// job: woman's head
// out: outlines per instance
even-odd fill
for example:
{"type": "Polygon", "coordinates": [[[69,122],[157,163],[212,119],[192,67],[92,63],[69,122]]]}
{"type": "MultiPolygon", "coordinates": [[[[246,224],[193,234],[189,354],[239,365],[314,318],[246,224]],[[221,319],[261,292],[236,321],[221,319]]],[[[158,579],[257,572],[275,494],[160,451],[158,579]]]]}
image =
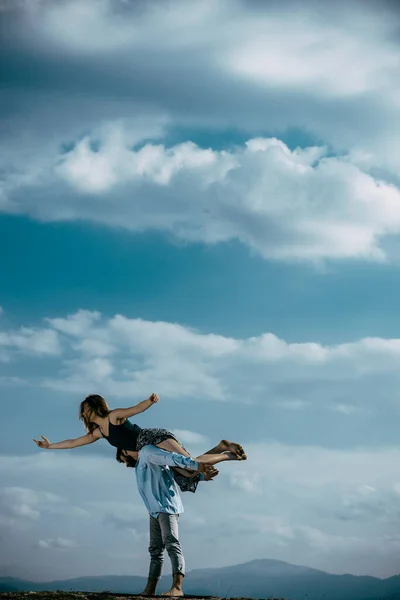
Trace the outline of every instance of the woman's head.
{"type": "Polygon", "coordinates": [[[110,410],[105,399],[101,395],[93,394],[88,396],[80,403],[79,417],[83,422],[88,432],[92,433],[97,426],[94,422],[93,419],[94,416],[102,417],[106,417],[110,412],[110,410]]]}

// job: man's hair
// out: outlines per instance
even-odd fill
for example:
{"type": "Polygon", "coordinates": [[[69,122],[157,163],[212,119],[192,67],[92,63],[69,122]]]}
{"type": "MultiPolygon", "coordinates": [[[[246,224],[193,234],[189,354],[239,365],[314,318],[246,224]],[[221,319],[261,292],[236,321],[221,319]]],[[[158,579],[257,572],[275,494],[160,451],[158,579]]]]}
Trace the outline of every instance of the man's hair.
{"type": "Polygon", "coordinates": [[[127,464],[128,467],[135,468],[137,463],[136,459],[135,459],[129,455],[125,457],[124,458],[122,454],[123,450],[122,448],[118,448],[116,452],[116,459],[118,462],[127,464]]]}

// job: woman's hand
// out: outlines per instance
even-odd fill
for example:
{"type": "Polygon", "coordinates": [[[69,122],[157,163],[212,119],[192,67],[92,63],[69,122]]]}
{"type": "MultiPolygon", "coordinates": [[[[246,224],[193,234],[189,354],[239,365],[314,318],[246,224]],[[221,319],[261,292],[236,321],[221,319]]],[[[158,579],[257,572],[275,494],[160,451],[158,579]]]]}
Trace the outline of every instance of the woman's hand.
{"type": "Polygon", "coordinates": [[[150,395],[148,399],[149,400],[153,403],[157,403],[160,399],[158,395],[159,394],[154,393],[150,395]]]}
{"type": "Polygon", "coordinates": [[[42,440],[34,440],[38,447],[46,449],[56,450],[61,449],[70,449],[93,443],[100,439],[101,434],[99,429],[95,429],[93,433],[89,433],[85,435],[78,438],[64,440],[59,442],[51,443],[47,438],[42,435],[42,440]]]}
{"type": "Polygon", "coordinates": [[[48,439],[42,435],[41,436],[42,440],[38,440],[34,439],[33,440],[37,445],[38,447],[48,449],[50,445],[50,443],[48,439]]]}

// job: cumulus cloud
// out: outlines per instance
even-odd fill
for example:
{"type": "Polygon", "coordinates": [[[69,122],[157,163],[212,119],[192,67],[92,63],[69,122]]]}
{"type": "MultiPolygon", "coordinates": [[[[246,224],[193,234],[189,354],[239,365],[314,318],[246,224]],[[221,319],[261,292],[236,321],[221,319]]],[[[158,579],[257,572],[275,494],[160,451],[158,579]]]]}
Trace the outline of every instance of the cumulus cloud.
{"type": "MultiPolygon", "coordinates": [[[[399,134],[399,97],[396,74],[399,55],[390,11],[350,2],[339,11],[329,7],[317,9],[313,3],[290,7],[218,0],[199,6],[176,1],[135,6],[115,0],[70,0],[55,5],[49,2],[24,4],[2,15],[14,36],[22,42],[17,61],[11,43],[5,47],[13,77],[7,84],[6,97],[20,97],[14,81],[23,81],[27,71],[35,73],[38,100],[29,99],[29,123],[24,119],[24,131],[17,119],[12,135],[0,155],[4,173],[1,210],[45,220],[91,220],[136,231],[157,230],[172,232],[178,239],[213,244],[236,238],[267,259],[294,260],[346,259],[385,260],[385,238],[400,233],[398,178],[399,134]],[[232,127],[247,134],[248,144],[222,150],[198,147],[189,140],[173,146],[159,141],[176,127],[199,127],[226,129],[232,127]],[[293,127],[324,141],[307,149],[291,150],[279,139],[254,137],[265,131],[282,132],[293,127]],[[53,92],[53,88],[66,91],[73,100],[68,103],[43,101],[43,90],[53,92]],[[65,23],[80,23],[67,28],[65,23]]],[[[11,122],[26,111],[20,98],[11,122]]]]}
{"type": "MultiPolygon", "coordinates": [[[[90,221],[134,231],[162,231],[180,241],[213,244],[236,240],[268,260],[317,262],[326,259],[384,261],[394,258],[388,241],[398,236],[400,227],[398,43],[395,18],[385,7],[349,2],[339,10],[332,5],[267,3],[233,0],[216,0],[197,4],[180,1],[135,3],[116,0],[65,0],[59,3],[45,2],[3,2],[0,18],[4,21],[2,119],[0,211],[44,221],[90,221]],[[210,147],[192,142],[197,131],[222,134],[210,147]],[[238,133],[235,144],[224,144],[222,132],[238,133]]],[[[243,340],[193,330],[189,326],[80,311],[75,314],[46,320],[43,326],[1,327],[0,362],[22,366],[18,376],[1,377],[0,384],[30,383],[32,372],[44,395],[58,389],[70,394],[99,391],[112,399],[143,398],[153,390],[170,399],[214,402],[213,408],[241,411],[240,403],[282,409],[281,430],[291,420],[319,415],[346,424],[389,408],[397,413],[399,339],[367,338],[331,346],[308,340],[296,344],[268,332],[243,340]]],[[[398,529],[398,451],[392,448],[335,450],[311,446],[254,443],[250,429],[245,440],[248,462],[222,465],[220,476],[187,499],[183,527],[188,563],[207,567],[210,555],[227,564],[268,556],[330,570],[389,575],[398,571],[400,540],[398,529]]],[[[22,563],[38,578],[93,574],[142,572],[147,568],[146,517],[130,471],[83,448],[81,455],[38,453],[33,456],[1,457],[0,543],[7,539],[8,569],[22,563]],[[73,543],[70,560],[61,562],[55,555],[73,543]]],[[[176,433],[190,444],[207,442],[182,424],[176,433]]],[[[64,400],[66,395],[52,394],[52,409],[64,400]]],[[[316,422],[304,431],[308,437],[316,422]]]]}
{"type": "MultiPolygon", "coordinates": [[[[237,339],[198,331],[176,323],[146,321],[121,315],[105,318],[97,312],[79,311],[71,316],[45,319],[44,337],[56,340],[61,354],[54,356],[50,367],[46,360],[41,360],[40,374],[35,381],[44,387],[81,394],[101,388],[103,394],[111,398],[131,398],[133,389],[138,397],[146,397],[153,389],[166,398],[223,401],[266,405],[288,411],[309,411],[317,408],[330,410],[349,418],[358,414],[371,414],[377,409],[376,398],[392,409],[398,406],[397,393],[399,378],[397,366],[400,354],[400,339],[364,338],[356,341],[329,346],[313,342],[290,343],[269,332],[245,339],[237,339]]],[[[196,443],[205,443],[193,432],[181,430],[182,436],[196,443]]],[[[0,339],[15,339],[14,332],[3,331],[0,339]]],[[[35,327],[36,336],[41,339],[42,329],[35,327]]],[[[42,345],[40,356],[45,356],[42,345]]]]}
{"type": "Polygon", "coordinates": [[[286,260],[354,259],[381,260],[387,258],[382,243],[386,237],[400,232],[400,191],[395,185],[376,180],[344,157],[327,156],[324,147],[298,148],[292,151],[280,140],[273,138],[255,138],[231,151],[203,149],[190,142],[170,147],[148,143],[135,150],[117,136],[102,140],[96,148],[90,138],[84,138],[70,151],[55,159],[55,165],[49,165],[38,181],[27,187],[16,180],[10,183],[8,194],[16,210],[36,215],[45,220],[85,219],[139,231],[150,229],[170,232],[179,240],[214,244],[237,239],[267,259],[286,260]],[[63,191],[57,195],[59,202],[55,201],[51,190],[55,187],[63,191]]]}
{"type": "Polygon", "coordinates": [[[61,353],[61,348],[57,332],[53,329],[41,329],[39,330],[25,327],[22,327],[17,331],[0,332],[0,347],[12,354],[15,353],[29,354],[38,356],[53,355],[57,355],[61,353]]]}

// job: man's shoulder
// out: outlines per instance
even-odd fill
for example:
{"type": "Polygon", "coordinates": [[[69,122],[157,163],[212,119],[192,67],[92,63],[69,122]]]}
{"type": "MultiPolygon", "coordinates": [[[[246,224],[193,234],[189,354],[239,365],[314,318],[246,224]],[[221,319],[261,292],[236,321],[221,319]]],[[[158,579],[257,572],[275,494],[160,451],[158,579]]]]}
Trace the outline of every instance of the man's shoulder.
{"type": "Polygon", "coordinates": [[[143,446],[139,452],[139,458],[145,458],[152,454],[158,453],[159,449],[157,446],[151,445],[145,445],[147,446],[143,446]]]}

